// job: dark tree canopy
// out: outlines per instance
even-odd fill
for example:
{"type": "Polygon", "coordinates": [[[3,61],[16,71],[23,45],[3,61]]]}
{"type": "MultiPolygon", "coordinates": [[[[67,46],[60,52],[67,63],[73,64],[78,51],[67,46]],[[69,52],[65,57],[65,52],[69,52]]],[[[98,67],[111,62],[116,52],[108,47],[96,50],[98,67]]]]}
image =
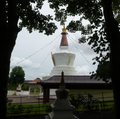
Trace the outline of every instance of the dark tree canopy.
{"type": "Polygon", "coordinates": [[[16,90],[16,87],[19,85],[17,84],[21,84],[24,83],[25,77],[25,73],[22,67],[20,66],[15,66],[10,73],[9,81],[8,81],[10,86],[12,87],[13,86],[16,90]]]}
{"type": "Polygon", "coordinates": [[[16,3],[17,6],[17,10],[16,10],[18,18],[19,18],[19,28],[21,29],[22,27],[26,27],[30,33],[31,32],[34,30],[38,30],[39,32],[43,32],[48,35],[53,33],[56,29],[57,28],[53,21],[52,22],[53,18],[48,12],[48,15],[45,15],[40,12],[41,9],[43,5],[44,1],[45,0],[18,0],[16,3]]]}

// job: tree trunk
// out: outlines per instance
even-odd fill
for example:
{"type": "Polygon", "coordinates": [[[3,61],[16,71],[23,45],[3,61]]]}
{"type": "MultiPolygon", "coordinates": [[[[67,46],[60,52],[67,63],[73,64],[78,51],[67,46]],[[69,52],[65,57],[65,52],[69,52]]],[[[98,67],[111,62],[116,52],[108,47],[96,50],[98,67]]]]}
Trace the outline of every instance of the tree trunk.
{"type": "Polygon", "coordinates": [[[6,98],[7,94],[7,84],[9,71],[10,61],[10,57],[11,53],[10,53],[9,49],[6,48],[6,44],[5,43],[1,43],[0,48],[1,46],[0,51],[1,51],[0,66],[0,117],[3,119],[5,118],[6,112],[6,102],[7,96],[6,98]]]}
{"type": "Polygon", "coordinates": [[[5,119],[6,111],[6,106],[7,92],[8,76],[9,76],[10,62],[11,54],[14,47],[17,35],[17,33],[16,32],[12,33],[11,33],[12,31],[12,29],[10,33],[10,30],[8,34],[8,32],[4,32],[3,34],[7,33],[6,34],[6,36],[1,34],[0,37],[2,37],[0,47],[1,54],[0,61],[0,115],[1,119],[5,119]]]}
{"type": "Polygon", "coordinates": [[[0,56],[1,54],[0,61],[0,118],[2,119],[6,119],[7,105],[7,90],[8,80],[10,65],[10,60],[12,51],[14,47],[18,32],[19,32],[17,25],[18,20],[16,12],[16,5],[14,0],[9,0],[8,3],[8,5],[10,6],[6,7],[6,2],[5,0],[0,0],[3,2],[1,2],[2,4],[0,5],[2,9],[0,10],[1,14],[0,19],[1,20],[0,27],[0,42],[1,40],[0,47],[0,52],[1,50],[0,56]],[[6,12],[6,8],[8,9],[8,12],[6,12]]]}
{"type": "Polygon", "coordinates": [[[110,55],[111,71],[111,76],[113,87],[113,91],[114,97],[115,107],[116,119],[120,119],[120,74],[119,76],[120,68],[119,70],[120,66],[120,58],[119,54],[120,50],[120,34],[117,21],[114,18],[112,10],[112,0],[103,0],[103,8],[104,16],[105,20],[106,28],[107,37],[110,43],[110,53],[111,51],[110,55]]]}

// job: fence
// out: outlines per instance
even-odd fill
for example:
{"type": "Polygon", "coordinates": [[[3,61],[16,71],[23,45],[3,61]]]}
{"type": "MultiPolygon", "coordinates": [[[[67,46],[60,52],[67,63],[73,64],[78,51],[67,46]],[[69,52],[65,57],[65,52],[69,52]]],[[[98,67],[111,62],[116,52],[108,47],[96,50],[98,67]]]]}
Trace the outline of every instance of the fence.
{"type": "Polygon", "coordinates": [[[84,95],[78,94],[80,95],[70,95],[70,100],[73,106],[74,105],[76,109],[76,110],[81,111],[94,111],[92,110],[98,111],[105,110],[109,110],[113,109],[114,106],[112,105],[114,105],[113,96],[111,97],[112,96],[108,96],[108,97],[103,95],[99,97],[99,96],[89,94],[85,95],[84,95]]]}
{"type": "MultiPolygon", "coordinates": [[[[32,115],[44,115],[44,119],[47,114],[48,116],[48,114],[51,110],[50,103],[49,104],[45,104],[41,103],[43,102],[42,98],[41,98],[38,96],[9,96],[8,99],[8,104],[7,113],[8,117],[22,116],[29,115],[29,116],[32,115]]],[[[113,109],[113,97],[100,97],[94,98],[93,96],[89,95],[78,95],[77,97],[71,96],[69,97],[70,101],[75,107],[75,112],[90,111],[96,111],[109,110],[113,109]]],[[[53,99],[50,101],[52,104],[53,100],[53,99]]]]}

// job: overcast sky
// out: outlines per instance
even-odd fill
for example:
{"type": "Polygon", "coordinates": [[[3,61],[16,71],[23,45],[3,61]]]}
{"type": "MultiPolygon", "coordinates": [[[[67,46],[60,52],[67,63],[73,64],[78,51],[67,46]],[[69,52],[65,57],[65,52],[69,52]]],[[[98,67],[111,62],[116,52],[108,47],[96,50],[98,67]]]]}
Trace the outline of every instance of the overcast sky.
{"type": "MultiPolygon", "coordinates": [[[[56,50],[58,50],[61,38],[61,31],[62,27],[57,22],[58,28],[58,29],[53,35],[47,36],[42,33],[38,33],[38,31],[33,31],[35,32],[29,33],[24,27],[22,30],[18,35],[17,39],[16,44],[12,53],[11,62],[11,69],[15,66],[22,66],[25,72],[25,76],[26,80],[32,80],[39,77],[41,78],[43,76],[49,75],[53,67],[53,65],[51,57],[51,52],[53,52],[56,50]]],[[[92,58],[94,58],[96,54],[93,52],[87,44],[80,44],[79,45],[78,40],[80,36],[80,32],[73,33],[69,33],[68,31],[68,40],[70,48],[71,51],[75,52],[76,56],[75,62],[74,65],[80,73],[82,75],[86,75],[90,73],[92,71],[96,69],[96,66],[93,66],[92,63],[92,58]]],[[[45,10],[48,9],[47,3],[46,3],[42,11],[45,15],[46,13],[47,15],[48,11],[45,10]]],[[[53,13],[52,9],[51,11],[49,10],[49,14],[51,12],[51,14],[53,13]]],[[[69,18],[69,20],[73,19],[74,18],[69,18]]]]}

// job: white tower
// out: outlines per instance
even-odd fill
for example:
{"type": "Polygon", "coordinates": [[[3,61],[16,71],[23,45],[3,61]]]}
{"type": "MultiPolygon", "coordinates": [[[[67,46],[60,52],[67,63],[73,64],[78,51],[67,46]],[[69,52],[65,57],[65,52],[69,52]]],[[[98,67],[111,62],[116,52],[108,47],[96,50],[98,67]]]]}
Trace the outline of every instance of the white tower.
{"type": "Polygon", "coordinates": [[[66,30],[65,25],[62,30],[62,34],[61,32],[62,36],[60,46],[60,51],[53,53],[52,54],[52,59],[54,66],[50,74],[51,76],[56,75],[61,75],[62,70],[63,71],[65,75],[77,75],[77,70],[76,72],[74,65],[75,55],[72,51],[71,53],[68,49],[69,47],[67,36],[67,28],[66,30]]]}

